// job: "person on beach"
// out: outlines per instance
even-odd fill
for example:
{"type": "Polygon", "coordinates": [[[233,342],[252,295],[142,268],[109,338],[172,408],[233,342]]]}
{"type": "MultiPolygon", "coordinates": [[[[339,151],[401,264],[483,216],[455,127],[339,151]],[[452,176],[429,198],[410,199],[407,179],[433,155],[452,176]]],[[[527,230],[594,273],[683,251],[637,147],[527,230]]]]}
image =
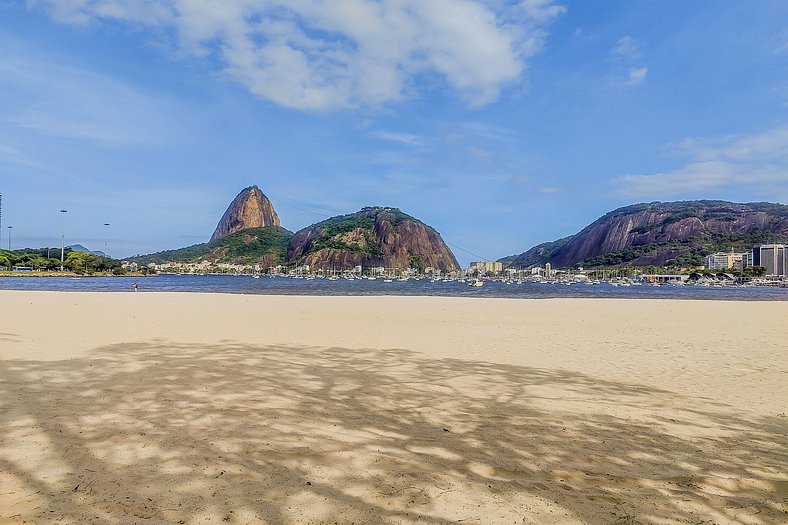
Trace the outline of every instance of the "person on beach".
{"type": "Polygon", "coordinates": [[[138,292],[138,285],[135,281],[135,283],[133,283],[133,288],[134,292],[138,292]]]}

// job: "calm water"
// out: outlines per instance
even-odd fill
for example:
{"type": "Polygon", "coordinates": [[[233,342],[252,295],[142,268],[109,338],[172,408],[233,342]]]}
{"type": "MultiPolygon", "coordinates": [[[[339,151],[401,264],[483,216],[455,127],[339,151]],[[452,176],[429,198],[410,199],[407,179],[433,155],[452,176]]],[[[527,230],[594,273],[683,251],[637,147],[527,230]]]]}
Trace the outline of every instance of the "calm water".
{"type": "Polygon", "coordinates": [[[653,298],[737,300],[788,300],[788,288],[758,287],[643,286],[618,287],[607,284],[581,284],[571,285],[526,283],[521,285],[487,282],[482,288],[473,288],[458,282],[432,282],[425,280],[386,283],[381,280],[330,281],[321,279],[313,280],[263,277],[255,280],[250,276],[196,276],[162,275],[143,278],[117,277],[77,278],[0,278],[0,289],[9,290],[86,291],[94,292],[109,291],[132,292],[132,284],[137,281],[141,292],[195,292],[218,293],[293,295],[375,295],[493,297],[530,299],[564,297],[653,298]]]}

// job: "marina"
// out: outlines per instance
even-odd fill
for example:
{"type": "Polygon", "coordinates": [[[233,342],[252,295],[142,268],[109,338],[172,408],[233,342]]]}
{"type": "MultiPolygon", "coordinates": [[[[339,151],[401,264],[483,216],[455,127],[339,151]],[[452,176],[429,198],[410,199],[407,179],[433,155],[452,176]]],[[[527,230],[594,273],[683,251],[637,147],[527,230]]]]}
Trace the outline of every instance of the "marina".
{"type": "Polygon", "coordinates": [[[256,275],[198,275],[163,274],[150,277],[58,277],[40,278],[0,277],[0,290],[116,292],[133,292],[132,283],[138,283],[140,292],[185,292],[272,295],[380,296],[385,295],[404,296],[480,297],[497,298],[534,299],[566,297],[699,299],[720,300],[788,300],[788,288],[731,284],[713,284],[655,285],[627,279],[604,281],[546,280],[537,281],[479,280],[484,286],[474,285],[472,279],[446,280],[434,280],[426,278],[388,279],[367,277],[341,278],[336,276],[328,278],[299,276],[295,277],[256,275]]]}

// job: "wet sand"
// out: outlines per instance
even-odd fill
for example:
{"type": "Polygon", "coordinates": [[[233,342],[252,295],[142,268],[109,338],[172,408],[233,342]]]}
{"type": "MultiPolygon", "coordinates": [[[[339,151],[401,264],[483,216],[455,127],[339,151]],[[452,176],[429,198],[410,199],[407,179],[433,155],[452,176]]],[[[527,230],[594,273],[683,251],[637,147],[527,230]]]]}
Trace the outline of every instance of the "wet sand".
{"type": "Polygon", "coordinates": [[[788,520],[788,302],[570,299],[526,300],[411,297],[305,297],[202,294],[17,292],[0,290],[0,523],[497,523],[643,524],[650,523],[772,524],[788,520]]]}

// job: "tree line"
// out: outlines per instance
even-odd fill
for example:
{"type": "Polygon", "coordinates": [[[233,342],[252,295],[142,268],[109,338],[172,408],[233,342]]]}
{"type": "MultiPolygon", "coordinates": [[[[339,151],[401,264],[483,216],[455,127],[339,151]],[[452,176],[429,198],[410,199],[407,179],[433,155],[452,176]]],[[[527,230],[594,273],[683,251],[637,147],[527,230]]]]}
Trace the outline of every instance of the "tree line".
{"type": "MultiPolygon", "coordinates": [[[[37,271],[52,271],[59,270],[61,266],[60,249],[39,248],[9,251],[0,249],[0,269],[10,270],[14,268],[25,268],[37,271]]],[[[117,274],[121,274],[125,272],[120,261],[86,252],[66,249],[63,266],[70,271],[79,274],[91,274],[99,272],[111,272],[117,274]]]]}

